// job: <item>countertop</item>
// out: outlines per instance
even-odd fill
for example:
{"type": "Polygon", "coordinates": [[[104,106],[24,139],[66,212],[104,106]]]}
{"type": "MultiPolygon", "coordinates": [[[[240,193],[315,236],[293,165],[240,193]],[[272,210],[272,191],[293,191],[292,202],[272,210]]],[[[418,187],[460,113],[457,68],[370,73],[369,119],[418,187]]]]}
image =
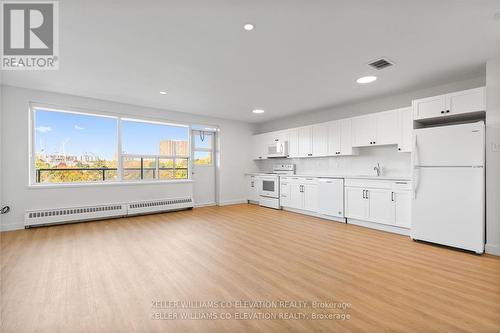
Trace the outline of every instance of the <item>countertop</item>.
{"type": "MultiPolygon", "coordinates": [[[[338,174],[334,175],[316,174],[296,174],[294,175],[283,175],[286,177],[312,178],[334,178],[355,179],[359,179],[382,180],[406,181],[411,181],[411,176],[386,176],[364,175],[360,175],[338,174]]],[[[246,173],[246,175],[251,175],[255,176],[264,175],[269,175],[269,173],[260,173],[246,173]]]]}

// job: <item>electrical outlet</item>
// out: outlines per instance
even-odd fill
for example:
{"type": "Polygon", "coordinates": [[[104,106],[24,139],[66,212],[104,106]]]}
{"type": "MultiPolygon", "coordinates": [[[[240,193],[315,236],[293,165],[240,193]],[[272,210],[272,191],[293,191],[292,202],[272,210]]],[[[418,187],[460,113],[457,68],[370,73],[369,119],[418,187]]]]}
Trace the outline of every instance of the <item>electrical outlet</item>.
{"type": "Polygon", "coordinates": [[[491,143],[491,151],[494,152],[500,152],[500,143],[493,143],[495,142],[491,143]]]}

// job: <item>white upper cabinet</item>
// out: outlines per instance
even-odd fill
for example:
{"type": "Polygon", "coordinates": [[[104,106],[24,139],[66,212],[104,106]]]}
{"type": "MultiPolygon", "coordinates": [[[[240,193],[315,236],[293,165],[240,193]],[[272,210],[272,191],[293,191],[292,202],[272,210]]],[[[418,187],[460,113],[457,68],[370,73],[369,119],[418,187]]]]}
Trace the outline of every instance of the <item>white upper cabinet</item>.
{"type": "Polygon", "coordinates": [[[369,146],[375,144],[372,142],[376,142],[377,130],[377,126],[376,121],[373,115],[369,115],[367,116],[357,117],[352,119],[352,146],[355,147],[369,146]]]}
{"type": "Polygon", "coordinates": [[[356,155],[358,150],[353,149],[352,142],[352,119],[343,119],[341,120],[334,121],[327,123],[328,131],[328,156],[352,155],[356,155]]]}
{"type": "Polygon", "coordinates": [[[253,138],[253,159],[263,159],[267,158],[267,146],[268,142],[267,142],[269,137],[268,133],[263,134],[254,135],[253,138]]]}
{"type": "Polygon", "coordinates": [[[308,126],[304,127],[298,128],[298,157],[308,157],[313,156],[312,149],[312,126],[308,126]]]}
{"type": "Polygon", "coordinates": [[[328,149],[328,155],[331,156],[340,155],[341,153],[341,125],[340,121],[333,121],[328,123],[327,123],[328,149]]]}
{"type": "Polygon", "coordinates": [[[273,142],[284,141],[288,141],[288,131],[277,131],[268,133],[266,134],[270,134],[268,136],[268,144],[272,144],[273,142]]]}
{"type": "Polygon", "coordinates": [[[398,143],[398,152],[412,152],[413,124],[413,116],[412,107],[407,107],[409,108],[404,108],[399,110],[400,131],[400,135],[398,143]]]}
{"type": "Polygon", "coordinates": [[[447,116],[473,112],[480,111],[485,111],[485,88],[483,87],[471,89],[437,96],[415,100],[412,102],[414,119],[417,120],[447,116]]]}
{"type": "Polygon", "coordinates": [[[290,129],[287,134],[288,136],[288,156],[291,158],[299,157],[299,136],[298,129],[290,129]]]}
{"type": "Polygon", "coordinates": [[[415,100],[411,103],[413,104],[414,119],[420,119],[431,118],[441,116],[445,113],[446,107],[446,99],[445,95],[440,95],[442,96],[438,96],[415,100]]]}
{"type": "Polygon", "coordinates": [[[352,120],[352,147],[358,147],[378,145],[388,145],[399,144],[402,138],[401,133],[402,124],[401,117],[401,109],[397,109],[354,118],[352,120]]]}
{"type": "Polygon", "coordinates": [[[357,155],[359,151],[355,148],[353,148],[352,141],[352,119],[343,119],[341,120],[340,121],[340,134],[341,132],[340,141],[341,148],[340,151],[340,155],[357,155]]]}
{"type": "Polygon", "coordinates": [[[399,110],[393,110],[375,114],[374,117],[376,121],[376,133],[375,137],[373,141],[375,145],[382,145],[395,144],[399,142],[400,136],[400,123],[399,110]]]}
{"type": "Polygon", "coordinates": [[[313,125],[311,131],[312,129],[312,156],[316,157],[323,156],[328,156],[328,123],[323,123],[321,124],[313,125]]]}
{"type": "Polygon", "coordinates": [[[448,109],[450,110],[450,114],[459,114],[486,110],[485,87],[481,87],[479,88],[471,89],[448,94],[447,103],[448,101],[448,109]]]}

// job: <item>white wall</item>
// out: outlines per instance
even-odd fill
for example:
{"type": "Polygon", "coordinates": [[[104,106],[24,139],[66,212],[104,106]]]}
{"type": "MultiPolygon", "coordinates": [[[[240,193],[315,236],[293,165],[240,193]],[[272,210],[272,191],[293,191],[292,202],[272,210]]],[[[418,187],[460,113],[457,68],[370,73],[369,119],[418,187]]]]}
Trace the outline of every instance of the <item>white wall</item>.
{"type": "MultiPolygon", "coordinates": [[[[268,122],[256,124],[256,133],[261,133],[290,128],[333,120],[352,117],[372,113],[411,106],[411,101],[415,99],[437,95],[462,90],[479,87],[485,85],[485,76],[479,77],[438,86],[395,95],[385,96],[368,100],[360,103],[356,103],[330,108],[326,108],[319,110],[313,110],[282,119],[278,119],[268,122]]],[[[368,86],[360,87],[360,89],[370,88],[368,86]]]]}
{"type": "MultiPolygon", "coordinates": [[[[2,146],[2,125],[3,109],[3,105],[2,100],[3,102],[3,90],[1,89],[2,77],[2,72],[0,69],[0,210],[3,206],[2,195],[2,165],[3,153],[2,146]]],[[[2,220],[2,216],[0,213],[0,230],[1,232],[2,220]]]]}
{"type": "Polygon", "coordinates": [[[398,153],[396,145],[391,146],[386,146],[359,148],[359,155],[355,156],[326,157],[318,158],[275,159],[267,160],[259,160],[253,161],[261,172],[271,172],[273,164],[284,163],[292,163],[296,164],[296,173],[304,175],[372,175],[377,173],[373,169],[377,162],[381,164],[383,176],[396,176],[411,177],[411,153],[398,153]]]}
{"type": "Polygon", "coordinates": [[[487,199],[486,216],[486,234],[487,238],[486,251],[500,256],[500,152],[494,152],[491,145],[495,144],[500,145],[500,58],[487,62],[487,73],[486,77],[487,93],[486,137],[486,195],[487,199]]]}
{"type": "Polygon", "coordinates": [[[11,212],[2,218],[2,230],[23,227],[23,215],[26,210],[120,202],[180,196],[191,191],[192,183],[164,184],[116,185],[58,188],[28,188],[29,180],[28,172],[29,162],[28,150],[29,144],[28,107],[30,102],[55,105],[63,107],[81,108],[100,112],[144,117],[172,122],[193,123],[220,126],[220,176],[219,183],[221,204],[241,202],[246,198],[244,172],[254,171],[255,167],[250,157],[253,126],[245,123],[170,111],[137,106],[74,96],[13,87],[3,86],[2,121],[0,129],[2,158],[1,175],[1,197],[4,204],[11,206],[11,212]]]}

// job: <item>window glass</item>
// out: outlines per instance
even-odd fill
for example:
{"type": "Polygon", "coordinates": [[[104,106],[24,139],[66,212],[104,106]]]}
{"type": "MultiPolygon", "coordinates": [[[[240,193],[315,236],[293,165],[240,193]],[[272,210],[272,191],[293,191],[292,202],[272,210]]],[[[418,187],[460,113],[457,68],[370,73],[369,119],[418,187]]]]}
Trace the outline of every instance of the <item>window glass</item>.
{"type": "Polygon", "coordinates": [[[189,142],[188,135],[189,131],[187,127],[182,127],[163,124],[151,123],[129,120],[122,120],[122,148],[123,154],[142,155],[180,156],[189,156],[189,142]]]}
{"type": "Polygon", "coordinates": [[[195,149],[199,148],[212,149],[212,142],[213,134],[208,132],[195,132],[194,139],[195,149]]]}
{"type": "Polygon", "coordinates": [[[159,161],[159,179],[163,180],[167,180],[174,179],[174,159],[168,158],[170,159],[164,158],[160,158],[159,161]]]}
{"type": "Polygon", "coordinates": [[[204,165],[208,166],[212,164],[212,153],[209,151],[194,151],[194,161],[195,165],[204,165]]]}
{"type": "Polygon", "coordinates": [[[118,176],[117,169],[117,118],[98,116],[93,115],[54,111],[37,108],[34,112],[34,147],[35,183],[62,183],[116,181],[118,176]]]}

